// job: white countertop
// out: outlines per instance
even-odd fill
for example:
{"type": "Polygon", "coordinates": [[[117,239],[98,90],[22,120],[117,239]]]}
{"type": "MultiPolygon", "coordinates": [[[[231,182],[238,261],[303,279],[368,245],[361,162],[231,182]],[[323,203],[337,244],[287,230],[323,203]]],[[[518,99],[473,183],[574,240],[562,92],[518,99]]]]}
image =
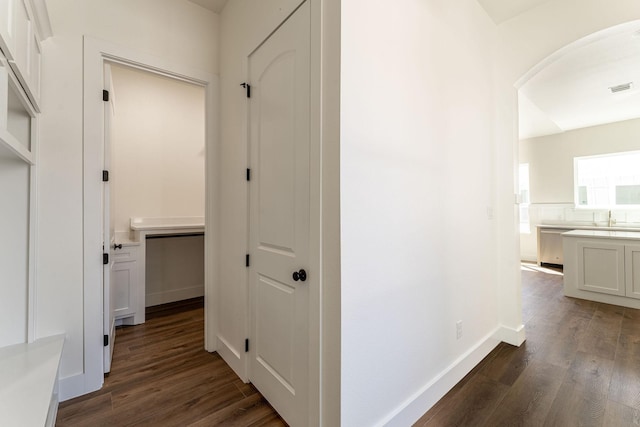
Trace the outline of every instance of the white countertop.
{"type": "Polygon", "coordinates": [[[563,224],[562,224],[539,224],[535,227],[546,229],[553,229],[576,230],[593,230],[616,231],[621,231],[640,232],[640,227],[634,227],[622,226],[618,225],[611,227],[606,226],[590,225],[563,224]]]}
{"type": "Polygon", "coordinates": [[[44,338],[29,344],[18,344],[6,347],[0,348],[0,426],[44,426],[47,418],[56,379],[64,341],[64,334],[51,337],[44,338]]]}
{"type": "Polygon", "coordinates": [[[563,233],[562,234],[563,237],[582,237],[595,238],[608,239],[631,240],[640,240],[640,232],[632,231],[621,231],[617,230],[613,231],[609,230],[575,230],[563,233]]]}

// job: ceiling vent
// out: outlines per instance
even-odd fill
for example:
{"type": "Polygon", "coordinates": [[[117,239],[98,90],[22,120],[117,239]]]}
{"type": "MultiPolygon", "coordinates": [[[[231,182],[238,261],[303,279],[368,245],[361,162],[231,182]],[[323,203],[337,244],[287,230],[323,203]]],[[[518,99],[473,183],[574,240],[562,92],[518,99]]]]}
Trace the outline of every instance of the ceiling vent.
{"type": "Polygon", "coordinates": [[[623,84],[622,84],[615,86],[609,87],[611,93],[616,93],[628,90],[633,86],[633,83],[631,82],[623,84]]]}

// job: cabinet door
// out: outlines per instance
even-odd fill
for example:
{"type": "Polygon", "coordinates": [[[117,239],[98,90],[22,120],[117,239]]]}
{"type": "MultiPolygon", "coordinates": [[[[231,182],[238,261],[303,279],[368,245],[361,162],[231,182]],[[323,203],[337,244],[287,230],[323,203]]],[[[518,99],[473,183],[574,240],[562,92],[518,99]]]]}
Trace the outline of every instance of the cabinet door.
{"type": "Polygon", "coordinates": [[[626,289],[626,296],[633,298],[640,299],[640,245],[625,245],[625,257],[626,289]]]}
{"type": "Polygon", "coordinates": [[[125,247],[120,250],[113,252],[114,256],[114,261],[111,273],[112,277],[113,295],[112,308],[114,312],[114,317],[117,319],[134,315],[136,306],[136,287],[138,283],[138,271],[137,248],[131,247],[125,247]]]}
{"type": "Polygon", "coordinates": [[[5,55],[9,61],[11,67],[35,109],[39,112],[41,52],[41,45],[37,35],[31,11],[25,0],[0,0],[0,37],[4,43],[5,35],[9,41],[6,46],[0,45],[10,53],[5,55]],[[6,17],[2,15],[6,8],[12,15],[8,17],[8,26],[4,26],[4,21],[6,17]]]}
{"type": "Polygon", "coordinates": [[[14,60],[15,44],[15,36],[14,13],[17,0],[0,0],[0,48],[3,52],[5,57],[9,60],[14,60]]]}
{"type": "Polygon", "coordinates": [[[625,277],[625,246],[621,244],[606,243],[600,240],[593,240],[589,241],[577,241],[578,256],[577,277],[578,281],[577,286],[579,289],[596,292],[624,296],[626,292],[625,277]]]}
{"type": "Polygon", "coordinates": [[[14,14],[13,27],[14,25],[14,40],[13,38],[14,47],[12,63],[17,66],[16,75],[25,76],[28,74],[29,47],[30,37],[32,30],[30,21],[26,6],[23,0],[17,0],[13,2],[14,14]]]}

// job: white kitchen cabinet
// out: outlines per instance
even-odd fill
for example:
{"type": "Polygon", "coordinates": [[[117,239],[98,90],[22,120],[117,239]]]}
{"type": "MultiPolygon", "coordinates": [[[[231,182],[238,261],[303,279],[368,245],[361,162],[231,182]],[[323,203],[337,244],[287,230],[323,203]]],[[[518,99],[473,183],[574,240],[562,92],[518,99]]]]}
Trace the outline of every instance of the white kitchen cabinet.
{"type": "Polygon", "coordinates": [[[628,244],[630,245],[625,246],[625,274],[626,296],[631,298],[640,299],[640,244],[634,245],[628,244]]]}
{"type": "Polygon", "coordinates": [[[136,307],[137,299],[137,288],[139,281],[139,244],[124,243],[121,249],[116,249],[112,250],[113,263],[111,272],[112,294],[112,307],[117,324],[135,324],[136,307]]]}
{"type": "Polygon", "coordinates": [[[577,263],[577,285],[579,289],[590,291],[624,296],[626,292],[625,277],[625,245],[622,243],[611,243],[598,240],[578,241],[576,247],[578,252],[577,263]]]}
{"type": "Polygon", "coordinates": [[[564,291],[567,296],[640,309],[640,232],[608,231],[576,230],[563,234],[564,244],[564,291]]]}

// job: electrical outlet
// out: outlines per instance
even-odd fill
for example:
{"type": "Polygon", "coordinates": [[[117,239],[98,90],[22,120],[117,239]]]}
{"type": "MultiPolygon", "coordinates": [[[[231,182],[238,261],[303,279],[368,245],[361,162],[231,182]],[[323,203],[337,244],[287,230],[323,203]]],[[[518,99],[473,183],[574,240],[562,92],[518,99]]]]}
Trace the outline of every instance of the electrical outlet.
{"type": "Polygon", "coordinates": [[[487,206],[486,209],[486,215],[488,220],[492,220],[494,216],[494,214],[493,207],[489,206],[487,206]]]}
{"type": "Polygon", "coordinates": [[[463,333],[462,326],[462,322],[461,320],[456,322],[456,335],[457,339],[459,339],[461,338],[463,333]]]}

